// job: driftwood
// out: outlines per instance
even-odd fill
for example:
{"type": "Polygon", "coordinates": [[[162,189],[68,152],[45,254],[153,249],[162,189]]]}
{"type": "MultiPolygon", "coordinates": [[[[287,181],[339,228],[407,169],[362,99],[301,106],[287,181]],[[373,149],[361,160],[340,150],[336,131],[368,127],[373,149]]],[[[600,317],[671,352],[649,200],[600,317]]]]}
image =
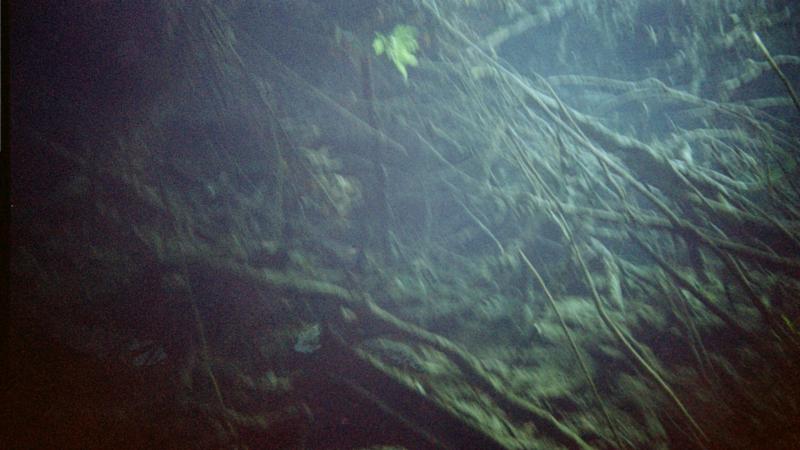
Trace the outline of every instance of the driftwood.
{"type": "MultiPolygon", "coordinates": [[[[473,448],[502,448],[502,440],[462,421],[449,412],[446,405],[440,405],[424,394],[393,378],[391,372],[377,370],[364,353],[356,350],[359,342],[375,337],[391,336],[433,347],[445,354],[463,373],[466,383],[476,387],[490,397],[518,425],[524,422],[531,422],[546,435],[569,448],[586,449],[593,448],[571,429],[558,421],[550,412],[517,396],[506,388],[501,381],[490,375],[476,358],[447,339],[399,319],[370,300],[332,283],[312,279],[302,274],[293,274],[266,269],[257,269],[221,258],[188,250],[183,256],[190,277],[214,276],[218,279],[230,278],[259,290],[308,302],[323,317],[327,317],[326,332],[323,336],[323,348],[331,346],[314,357],[315,373],[322,367],[327,372],[325,376],[333,377],[346,383],[357,394],[374,403],[393,396],[377,394],[390,387],[406,392],[398,396],[414,399],[411,404],[394,406],[383,403],[377,406],[390,411],[432,447],[467,448],[447,442],[460,436],[461,442],[474,442],[473,448]],[[358,320],[345,320],[340,312],[344,308],[352,310],[358,320]],[[421,411],[434,414],[435,418],[420,415],[421,411]],[[461,433],[452,433],[453,428],[461,429],[461,433]]],[[[169,266],[181,262],[167,255],[163,262],[169,266]]],[[[508,423],[509,429],[513,429],[515,423],[508,423]]]]}

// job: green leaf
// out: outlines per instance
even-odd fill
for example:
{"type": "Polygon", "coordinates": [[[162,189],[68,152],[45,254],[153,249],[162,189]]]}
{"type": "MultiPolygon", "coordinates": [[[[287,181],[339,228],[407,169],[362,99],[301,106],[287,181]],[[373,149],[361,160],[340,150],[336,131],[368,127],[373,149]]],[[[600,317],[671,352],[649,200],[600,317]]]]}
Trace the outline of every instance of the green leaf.
{"type": "Polygon", "coordinates": [[[375,52],[375,54],[379,56],[383,54],[385,49],[385,43],[386,37],[380,34],[377,34],[377,35],[373,42],[373,48],[375,52]]]}
{"type": "Polygon", "coordinates": [[[392,32],[388,37],[379,33],[378,32],[373,42],[373,48],[375,52],[379,56],[386,53],[387,57],[391,60],[406,82],[408,78],[407,66],[417,67],[418,62],[415,52],[420,48],[417,39],[417,29],[412,26],[399,24],[395,26],[392,32]]]}

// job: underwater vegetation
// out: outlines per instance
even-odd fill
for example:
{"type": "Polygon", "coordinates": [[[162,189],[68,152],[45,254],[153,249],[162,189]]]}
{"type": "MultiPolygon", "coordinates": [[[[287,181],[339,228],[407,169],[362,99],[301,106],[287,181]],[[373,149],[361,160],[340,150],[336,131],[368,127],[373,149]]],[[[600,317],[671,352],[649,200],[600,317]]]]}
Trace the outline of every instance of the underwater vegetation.
{"type": "Polygon", "coordinates": [[[791,2],[728,0],[722,2],[481,0],[306,0],[264,1],[34,2],[16,4],[10,29],[10,140],[9,241],[10,273],[0,429],[0,448],[401,449],[795,449],[800,439],[800,170],[798,6],[791,2]]]}
{"type": "Polygon", "coordinates": [[[388,36],[378,33],[373,41],[373,49],[375,54],[379,56],[385,54],[393,63],[402,76],[405,82],[408,80],[407,66],[417,67],[418,63],[415,53],[419,47],[417,36],[418,33],[415,27],[407,25],[397,24],[388,36]]]}

